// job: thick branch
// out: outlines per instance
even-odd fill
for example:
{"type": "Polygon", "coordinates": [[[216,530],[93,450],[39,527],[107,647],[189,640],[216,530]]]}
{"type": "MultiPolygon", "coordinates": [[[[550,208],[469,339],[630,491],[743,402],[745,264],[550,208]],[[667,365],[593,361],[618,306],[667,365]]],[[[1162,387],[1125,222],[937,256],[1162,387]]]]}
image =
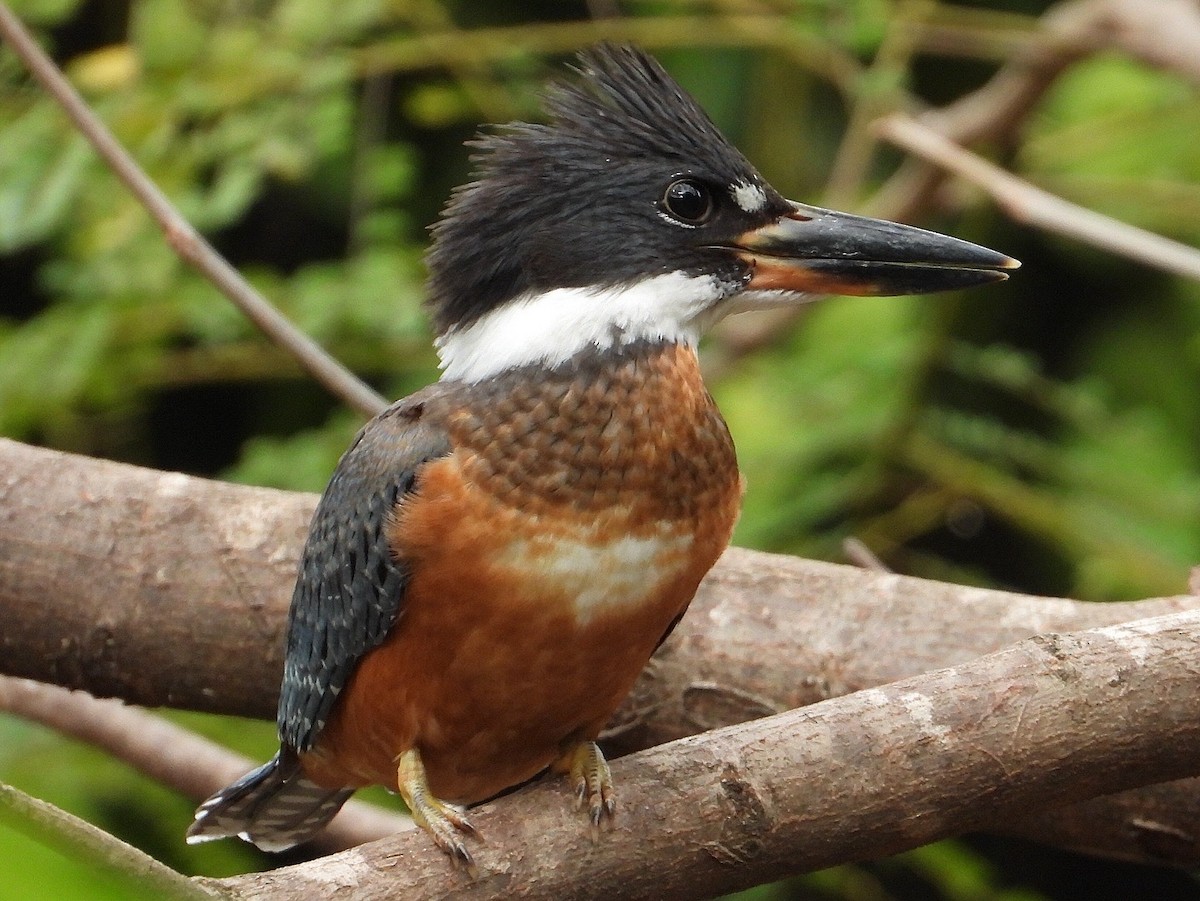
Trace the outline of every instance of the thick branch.
{"type": "MultiPolygon", "coordinates": [[[[151,706],[161,705],[268,718],[273,716],[282,664],[283,627],[297,560],[315,496],[217,482],[41,449],[0,438],[0,664],[7,673],[151,706]]],[[[732,548],[719,562],[622,718],[625,745],[642,747],[729,722],[728,715],[762,715],[963,661],[1040,632],[1086,628],[1200,606],[1194,596],[1100,605],[971,588],[732,548]]]]}
{"type": "Polygon", "coordinates": [[[1124,788],[1196,772],[1200,722],[1193,709],[1200,690],[1200,612],[1194,611],[1090,631],[1035,638],[959,666],[662,746],[618,761],[614,768],[620,806],[616,826],[593,847],[562,783],[543,782],[474,813],[472,821],[489,842],[474,847],[483,876],[475,882],[449,868],[443,855],[421,834],[407,833],[314,862],[219,882],[238,897],[277,901],[324,896],[333,883],[354,886],[354,898],[441,897],[454,890],[469,898],[687,897],[742,888],[792,873],[908,849],[939,838],[988,827],[1033,809],[1083,799],[1112,787],[1124,788]]]}
{"type": "Polygon", "coordinates": [[[283,622],[303,534],[314,503],[310,496],[210,482],[36,449],[0,439],[0,664],[7,673],[152,706],[164,705],[256,716],[271,716],[273,687],[280,674],[283,622]]]}
{"type": "MultiPolygon", "coordinates": [[[[299,547],[314,500],[311,496],[236,486],[162,473],[0,441],[0,661],[7,672],[135,701],[272,717],[281,667],[282,629],[299,547]]],[[[688,616],[652,663],[610,730],[609,749],[626,752],[964,661],[1040,632],[1074,630],[1200,606],[1200,597],[1178,597],[1128,604],[1097,605],[969,588],[735,549],[727,553],[704,584],[688,616]]],[[[1193,828],[1200,787],[1188,784],[1170,790],[1175,800],[1105,821],[1086,814],[1072,826],[1056,820],[1060,842],[1108,854],[1181,863],[1200,862],[1200,841],[1193,828]],[[1152,836],[1174,830],[1184,835],[1166,850],[1152,836]]],[[[1020,826],[1048,835],[1045,822],[1020,826]]]]}

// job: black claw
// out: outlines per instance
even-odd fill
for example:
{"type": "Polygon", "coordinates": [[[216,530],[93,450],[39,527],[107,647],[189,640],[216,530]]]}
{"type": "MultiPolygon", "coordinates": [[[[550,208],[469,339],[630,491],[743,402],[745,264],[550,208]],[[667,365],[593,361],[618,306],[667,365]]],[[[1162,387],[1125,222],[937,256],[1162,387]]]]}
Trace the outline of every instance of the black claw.
{"type": "Polygon", "coordinates": [[[478,874],[478,869],[472,855],[465,845],[459,842],[453,842],[450,848],[450,857],[455,865],[465,870],[472,878],[476,878],[478,874]]]}

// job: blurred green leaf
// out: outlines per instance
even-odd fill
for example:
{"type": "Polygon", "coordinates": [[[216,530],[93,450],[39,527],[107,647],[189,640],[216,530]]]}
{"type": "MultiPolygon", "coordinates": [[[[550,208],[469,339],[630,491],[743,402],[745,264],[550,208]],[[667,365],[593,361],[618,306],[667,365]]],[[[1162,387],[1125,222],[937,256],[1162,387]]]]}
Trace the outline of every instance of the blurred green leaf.
{"type": "Polygon", "coordinates": [[[143,64],[150,70],[180,71],[198,63],[207,51],[207,27],[196,15],[198,7],[183,0],[141,0],[132,6],[131,24],[132,28],[131,38],[138,48],[143,64]]]}
{"type": "Polygon", "coordinates": [[[23,22],[38,26],[48,26],[56,24],[62,21],[80,6],[81,0],[11,0],[9,5],[13,12],[20,17],[23,22]]]}
{"type": "Polygon", "coordinates": [[[67,131],[60,113],[52,107],[43,104],[30,107],[18,114],[11,126],[5,129],[5,141],[0,142],[0,252],[10,252],[43,240],[65,225],[72,211],[72,203],[93,158],[92,152],[83,138],[67,131]]]}
{"type": "Polygon", "coordinates": [[[1200,243],[1200,155],[1196,154],[1195,135],[1200,132],[1200,96],[1181,80],[1114,55],[1100,55],[1072,67],[1056,84],[1034,118],[1030,135],[1021,148],[1021,165],[1045,186],[1081,204],[1148,229],[1170,233],[1184,240],[1200,243]]]}

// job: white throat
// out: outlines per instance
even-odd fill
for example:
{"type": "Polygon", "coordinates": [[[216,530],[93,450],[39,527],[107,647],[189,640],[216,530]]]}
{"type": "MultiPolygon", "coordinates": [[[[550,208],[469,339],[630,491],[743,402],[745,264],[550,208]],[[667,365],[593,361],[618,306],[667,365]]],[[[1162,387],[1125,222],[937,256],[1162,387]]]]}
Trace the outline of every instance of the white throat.
{"type": "Polygon", "coordinates": [[[559,288],[517,297],[462,328],[452,328],[435,341],[444,378],[474,383],[513,368],[533,364],[554,367],[567,361],[582,351],[593,348],[603,350],[647,339],[697,345],[701,334],[722,315],[720,302],[729,292],[715,277],[672,272],[618,288],[559,288]]]}

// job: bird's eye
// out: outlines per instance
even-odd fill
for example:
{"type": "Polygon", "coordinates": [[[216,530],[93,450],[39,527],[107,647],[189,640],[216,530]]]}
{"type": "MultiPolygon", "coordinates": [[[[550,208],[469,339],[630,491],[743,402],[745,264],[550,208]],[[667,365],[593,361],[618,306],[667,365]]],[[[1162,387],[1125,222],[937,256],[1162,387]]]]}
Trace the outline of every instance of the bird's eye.
{"type": "Polygon", "coordinates": [[[666,212],[681,222],[691,225],[703,224],[711,217],[714,207],[712,195],[706,185],[693,179],[678,179],[669,185],[663,195],[662,205],[666,212]]]}

